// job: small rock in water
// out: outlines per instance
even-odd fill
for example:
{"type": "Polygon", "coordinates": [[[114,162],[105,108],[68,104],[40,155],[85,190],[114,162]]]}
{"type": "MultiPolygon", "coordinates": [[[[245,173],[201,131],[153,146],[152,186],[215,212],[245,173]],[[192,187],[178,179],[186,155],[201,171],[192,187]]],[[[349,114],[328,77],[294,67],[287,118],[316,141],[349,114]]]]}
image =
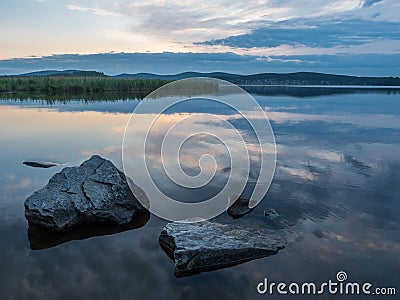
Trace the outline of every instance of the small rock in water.
{"type": "Polygon", "coordinates": [[[254,208],[255,207],[251,208],[249,206],[249,202],[250,200],[241,196],[234,202],[234,204],[230,206],[227,210],[228,215],[234,218],[239,218],[251,212],[254,208]]]}
{"type": "MultiPolygon", "coordinates": [[[[109,161],[102,158],[97,154],[77,167],[68,167],[53,176],[45,187],[34,193],[25,200],[25,215],[30,224],[53,231],[63,231],[82,224],[105,223],[120,225],[129,224],[135,214],[147,212],[146,208],[142,206],[132,193],[127,182],[128,178],[109,161]]],[[[136,195],[140,195],[141,200],[148,202],[146,196],[143,191],[132,183],[137,190],[136,195]]]]}
{"type": "Polygon", "coordinates": [[[209,271],[238,264],[255,259],[275,254],[285,246],[286,242],[281,236],[274,232],[265,229],[245,228],[241,226],[235,225],[215,223],[204,221],[196,223],[182,223],[176,222],[167,224],[164,228],[159,238],[159,242],[164,251],[175,261],[175,268],[174,273],[176,277],[188,276],[205,271],[209,271]]]}
{"type": "Polygon", "coordinates": [[[280,215],[277,211],[277,210],[273,208],[269,208],[269,209],[264,210],[264,215],[269,218],[272,219],[274,219],[280,216],[280,215]]]}
{"type": "Polygon", "coordinates": [[[40,162],[28,161],[24,161],[23,164],[31,167],[40,168],[48,168],[56,166],[59,166],[60,164],[52,162],[40,162]]]}
{"type": "Polygon", "coordinates": [[[318,238],[322,238],[326,235],[319,229],[317,229],[313,231],[313,234],[318,238]]]}

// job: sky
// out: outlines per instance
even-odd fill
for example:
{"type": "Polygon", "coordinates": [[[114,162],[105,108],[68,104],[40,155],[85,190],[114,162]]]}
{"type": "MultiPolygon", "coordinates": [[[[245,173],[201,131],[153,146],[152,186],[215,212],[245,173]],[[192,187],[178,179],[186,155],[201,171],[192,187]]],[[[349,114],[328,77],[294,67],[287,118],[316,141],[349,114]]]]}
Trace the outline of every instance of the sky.
{"type": "Polygon", "coordinates": [[[188,0],[151,0],[145,1],[123,0],[1,0],[0,5],[0,74],[16,74],[45,69],[86,69],[102,71],[109,74],[148,72],[163,74],[169,74],[190,71],[212,72],[221,71],[245,74],[265,72],[285,72],[308,71],[355,75],[400,76],[400,0],[394,0],[255,0],[251,1],[209,0],[198,1],[188,0]]]}

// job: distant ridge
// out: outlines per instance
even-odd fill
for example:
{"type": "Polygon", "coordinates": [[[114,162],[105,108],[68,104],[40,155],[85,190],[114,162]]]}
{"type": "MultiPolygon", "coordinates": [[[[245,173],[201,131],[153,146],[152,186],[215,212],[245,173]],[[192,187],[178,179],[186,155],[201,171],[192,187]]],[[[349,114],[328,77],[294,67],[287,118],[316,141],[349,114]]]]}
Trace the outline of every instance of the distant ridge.
{"type": "Polygon", "coordinates": [[[114,76],[119,78],[146,79],[176,80],[195,77],[210,77],[224,80],[241,85],[350,85],[395,86],[400,86],[400,77],[363,77],[344,75],[326,74],[322,73],[308,72],[284,73],[263,73],[248,75],[243,75],[219,72],[206,73],[196,72],[185,72],[173,75],[160,75],[149,73],[126,74],[122,74],[114,76]]]}
{"type": "Polygon", "coordinates": [[[75,77],[73,76],[80,77],[78,76],[87,77],[104,77],[108,76],[101,72],[96,71],[76,70],[65,70],[61,71],[55,70],[42,70],[44,71],[39,71],[21,74],[16,76],[28,77],[45,76],[58,76],[75,77]]]}
{"type": "Polygon", "coordinates": [[[157,79],[170,81],[196,77],[210,77],[225,80],[240,85],[340,85],[347,86],[345,85],[364,86],[368,85],[375,86],[400,86],[400,77],[375,77],[340,75],[311,72],[281,73],[263,73],[248,75],[244,75],[220,72],[212,72],[208,73],[196,72],[185,72],[177,74],[167,75],[162,75],[150,73],[139,73],[131,74],[125,73],[113,76],[108,76],[101,72],[80,70],[66,70],[62,71],[54,70],[45,70],[17,75],[27,77],[32,76],[41,76],[94,77],[106,77],[126,79],[157,79]]]}
{"type": "Polygon", "coordinates": [[[117,75],[113,77],[122,78],[147,79],[151,79],[172,80],[176,80],[197,77],[210,77],[214,78],[227,77],[242,76],[240,75],[221,72],[212,72],[208,73],[194,72],[185,72],[181,73],[172,75],[160,75],[151,73],[147,73],[125,74],[127,73],[117,75]]]}

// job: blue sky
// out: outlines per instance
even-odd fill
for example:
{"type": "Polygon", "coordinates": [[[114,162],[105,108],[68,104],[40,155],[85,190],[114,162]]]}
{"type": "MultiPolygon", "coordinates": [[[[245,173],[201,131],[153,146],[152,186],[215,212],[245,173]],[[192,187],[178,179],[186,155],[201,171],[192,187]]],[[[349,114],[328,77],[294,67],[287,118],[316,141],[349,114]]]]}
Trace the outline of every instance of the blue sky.
{"type": "Polygon", "coordinates": [[[239,73],[312,71],[358,75],[377,75],[400,76],[400,0],[313,0],[307,1],[271,0],[245,1],[213,0],[195,1],[191,0],[171,1],[154,0],[144,1],[120,0],[111,1],[101,0],[2,0],[0,4],[0,35],[2,40],[0,50],[0,74],[15,74],[44,69],[91,69],[103,71],[109,74],[147,72],[154,72],[163,74],[187,71],[222,71],[239,73]]]}

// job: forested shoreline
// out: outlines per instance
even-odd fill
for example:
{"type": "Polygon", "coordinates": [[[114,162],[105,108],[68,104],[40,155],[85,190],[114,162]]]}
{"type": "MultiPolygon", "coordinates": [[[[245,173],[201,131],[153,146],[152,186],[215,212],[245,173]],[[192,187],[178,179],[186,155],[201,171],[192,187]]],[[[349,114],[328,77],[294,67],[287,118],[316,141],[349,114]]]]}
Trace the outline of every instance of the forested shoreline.
{"type": "Polygon", "coordinates": [[[151,92],[171,81],[156,79],[127,79],[107,77],[95,77],[83,76],[79,77],[57,76],[34,76],[30,77],[24,76],[4,76],[0,78],[0,93],[26,93],[26,92],[50,94],[85,94],[111,92],[151,92]]]}

